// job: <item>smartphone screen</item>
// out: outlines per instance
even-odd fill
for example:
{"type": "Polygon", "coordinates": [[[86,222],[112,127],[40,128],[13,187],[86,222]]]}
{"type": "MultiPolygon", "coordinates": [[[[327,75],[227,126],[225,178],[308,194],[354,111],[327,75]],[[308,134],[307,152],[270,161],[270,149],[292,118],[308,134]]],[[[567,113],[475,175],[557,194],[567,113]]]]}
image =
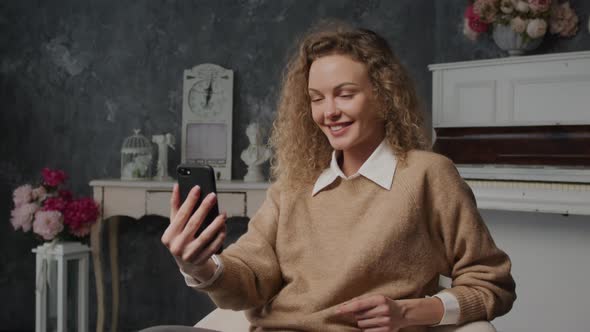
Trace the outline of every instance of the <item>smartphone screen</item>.
{"type": "MultiPolygon", "coordinates": [[[[181,205],[185,202],[191,190],[194,186],[199,185],[201,189],[201,192],[198,200],[193,210],[190,215],[192,216],[209,193],[216,193],[216,187],[214,171],[212,167],[207,165],[206,166],[189,164],[182,164],[177,166],[177,172],[181,205]]],[[[212,223],[215,218],[219,215],[219,210],[217,202],[216,202],[195,234],[196,238],[205,228],[212,223]]]]}

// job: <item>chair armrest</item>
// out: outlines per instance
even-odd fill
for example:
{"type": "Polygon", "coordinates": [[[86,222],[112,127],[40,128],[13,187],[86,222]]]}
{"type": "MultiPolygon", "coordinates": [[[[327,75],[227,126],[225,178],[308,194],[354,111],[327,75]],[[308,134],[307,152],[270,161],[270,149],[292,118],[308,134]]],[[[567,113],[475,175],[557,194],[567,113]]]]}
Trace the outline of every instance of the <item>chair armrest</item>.
{"type": "Polygon", "coordinates": [[[237,311],[222,309],[217,308],[198,322],[195,327],[203,328],[221,331],[234,331],[238,332],[243,331],[248,331],[250,325],[243,311],[237,311]]]}
{"type": "Polygon", "coordinates": [[[498,332],[495,328],[490,322],[486,321],[478,321],[466,324],[460,326],[452,325],[448,325],[440,326],[429,328],[429,332],[498,332]]]}

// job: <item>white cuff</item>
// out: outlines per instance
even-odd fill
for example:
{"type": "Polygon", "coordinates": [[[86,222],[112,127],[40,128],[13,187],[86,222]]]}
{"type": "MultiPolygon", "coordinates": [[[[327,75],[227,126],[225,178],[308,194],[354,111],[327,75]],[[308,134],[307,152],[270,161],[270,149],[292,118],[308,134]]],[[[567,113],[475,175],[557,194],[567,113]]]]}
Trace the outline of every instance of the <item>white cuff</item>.
{"type": "Polygon", "coordinates": [[[215,282],[219,277],[223,271],[224,266],[222,261],[215,254],[211,256],[217,267],[212,277],[208,280],[204,282],[200,282],[195,279],[191,276],[183,271],[182,268],[179,269],[182,275],[184,276],[185,282],[189,287],[194,288],[201,289],[209,286],[215,282]]]}
{"type": "Polygon", "coordinates": [[[442,291],[433,296],[440,299],[443,304],[444,310],[443,316],[441,320],[438,324],[432,326],[447,325],[455,325],[459,322],[460,314],[460,308],[459,303],[456,297],[452,293],[442,291]]]}

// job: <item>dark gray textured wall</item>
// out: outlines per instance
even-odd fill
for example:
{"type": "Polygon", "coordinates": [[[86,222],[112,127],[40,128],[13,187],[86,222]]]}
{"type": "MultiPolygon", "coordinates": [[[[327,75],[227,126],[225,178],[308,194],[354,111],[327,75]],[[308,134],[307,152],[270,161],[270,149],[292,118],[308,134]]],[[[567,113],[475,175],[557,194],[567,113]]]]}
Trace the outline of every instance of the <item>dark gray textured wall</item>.
{"type": "MultiPolygon", "coordinates": [[[[37,181],[40,168],[47,166],[64,169],[72,175],[68,185],[78,194],[91,195],[87,182],[92,179],[119,176],[119,149],[124,138],[140,127],[147,136],[169,132],[180,138],[182,71],[199,63],[212,62],[235,70],[233,178],[241,178],[245,173],[245,167],[237,156],[248,144],[243,132],[250,120],[258,120],[267,126],[272,120],[280,75],[293,41],[314,23],[323,18],[336,18],[373,29],[385,36],[413,76],[428,113],[430,104],[431,82],[426,66],[431,63],[497,57],[502,55],[488,39],[472,44],[460,34],[464,0],[436,1],[353,1],[326,0],[322,1],[223,0],[191,1],[62,1],[54,2],[25,0],[0,2],[0,130],[2,137],[0,144],[0,226],[0,298],[13,301],[0,311],[0,330],[32,330],[34,326],[34,258],[29,250],[36,244],[23,233],[13,231],[9,223],[11,191],[19,184],[37,181]]],[[[192,294],[181,287],[174,290],[174,295],[186,310],[176,315],[162,294],[161,302],[154,296],[141,297],[158,278],[165,278],[164,283],[179,279],[176,271],[154,277],[154,268],[137,265],[130,256],[121,258],[126,275],[123,282],[129,295],[121,303],[121,326],[123,330],[136,328],[148,323],[186,323],[198,320],[211,306],[206,301],[196,309],[192,294]],[[147,271],[151,274],[144,281],[140,276],[147,271]]],[[[141,227],[133,223],[122,227],[122,250],[158,259],[160,269],[171,266],[156,239],[160,226],[141,227]]],[[[590,49],[590,38],[584,29],[578,36],[570,40],[549,41],[539,52],[557,52],[590,49]]],[[[585,26],[590,3],[581,0],[573,2],[585,26]]],[[[179,150],[170,152],[170,169],[180,161],[179,150]]],[[[91,327],[94,323],[94,281],[91,280],[91,327]]]]}

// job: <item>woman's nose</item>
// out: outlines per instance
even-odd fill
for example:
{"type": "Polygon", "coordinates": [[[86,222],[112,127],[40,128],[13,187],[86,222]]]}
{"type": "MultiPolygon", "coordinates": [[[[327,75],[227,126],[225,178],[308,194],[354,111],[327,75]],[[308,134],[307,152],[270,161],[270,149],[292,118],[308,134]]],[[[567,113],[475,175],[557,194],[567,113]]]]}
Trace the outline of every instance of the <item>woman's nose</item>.
{"type": "Polygon", "coordinates": [[[341,114],[341,112],[334,102],[332,102],[328,104],[326,110],[324,113],[325,118],[330,120],[334,120],[339,118],[341,114]]]}

